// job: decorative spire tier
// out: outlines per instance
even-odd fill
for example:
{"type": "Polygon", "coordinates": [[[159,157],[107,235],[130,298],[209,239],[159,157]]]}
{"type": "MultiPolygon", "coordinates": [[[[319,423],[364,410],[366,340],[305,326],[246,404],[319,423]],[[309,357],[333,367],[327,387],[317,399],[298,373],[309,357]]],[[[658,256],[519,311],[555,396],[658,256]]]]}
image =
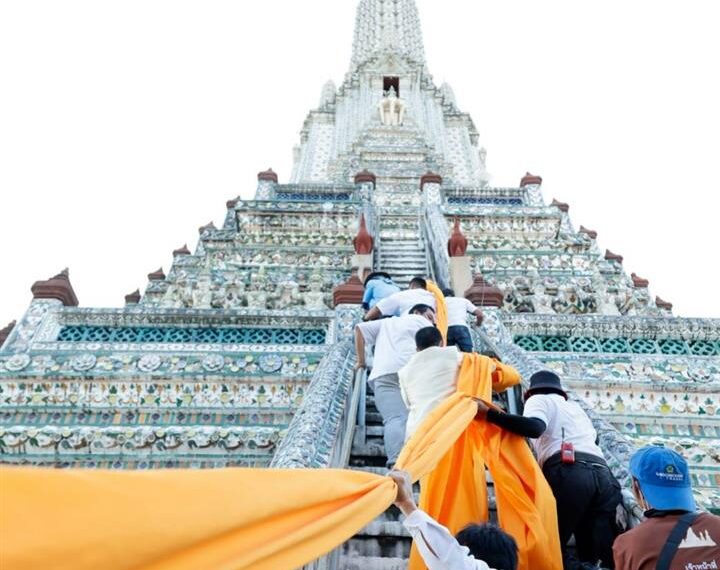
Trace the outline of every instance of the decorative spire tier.
{"type": "Polygon", "coordinates": [[[31,290],[34,299],[53,299],[60,300],[66,306],[72,307],[78,306],[79,302],[69,279],[69,271],[66,267],[63,271],[48,280],[35,282],[32,286],[31,290]]]}
{"type": "Polygon", "coordinates": [[[414,0],[362,0],[357,8],[353,52],[351,63],[354,70],[380,55],[389,54],[403,57],[411,61],[424,66],[425,56],[419,16],[414,0]]]}

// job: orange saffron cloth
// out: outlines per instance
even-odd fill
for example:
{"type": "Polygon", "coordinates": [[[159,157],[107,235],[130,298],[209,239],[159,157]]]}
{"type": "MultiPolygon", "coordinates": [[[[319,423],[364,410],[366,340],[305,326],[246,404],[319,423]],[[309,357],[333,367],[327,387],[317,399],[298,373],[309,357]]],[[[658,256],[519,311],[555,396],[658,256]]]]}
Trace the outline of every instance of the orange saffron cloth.
{"type": "MultiPolygon", "coordinates": [[[[477,354],[467,354],[463,359],[458,377],[457,392],[432,411],[420,429],[425,429],[428,423],[442,423],[446,414],[465,418],[463,431],[454,440],[452,445],[429,475],[421,479],[420,507],[455,534],[469,524],[488,521],[488,510],[485,466],[493,477],[499,526],[514,537],[518,545],[518,570],[562,570],[562,560],[554,496],[524,438],[508,432],[488,422],[471,421],[477,411],[473,397],[490,402],[493,389],[499,392],[520,382],[520,377],[515,369],[477,354]]],[[[417,550],[413,547],[408,570],[420,570],[426,568],[417,550]]],[[[410,447],[413,437],[398,458],[398,466],[418,452],[410,447]]]]}
{"type": "MultiPolygon", "coordinates": [[[[346,470],[294,470],[248,469],[121,471],[4,467],[0,469],[0,569],[11,570],[50,568],[57,570],[208,570],[291,570],[300,567],[340,545],[390,506],[398,489],[389,477],[346,470]]],[[[504,434],[492,431],[481,438],[473,429],[476,407],[474,385],[490,385],[490,379],[469,379],[469,375],[489,375],[489,359],[475,355],[463,363],[458,391],[438,406],[408,442],[398,463],[415,480],[425,477],[455,449],[456,442],[468,439],[490,451],[486,458],[491,469],[516,459],[512,440],[505,449],[504,434]]],[[[527,559],[534,570],[560,568],[559,547],[555,550],[550,536],[556,529],[543,507],[554,510],[551,493],[528,475],[517,475],[519,468],[535,474],[530,464],[511,469],[507,476],[512,489],[505,493],[499,491],[506,482],[495,473],[501,525],[514,535],[521,548],[530,548],[527,559]],[[541,550],[558,564],[539,560],[541,550]],[[515,478],[521,478],[529,487],[515,485],[515,478]],[[544,539],[544,550],[537,542],[544,539]]],[[[465,491],[456,484],[454,497],[465,491]]]]}
{"type": "Polygon", "coordinates": [[[447,303],[441,289],[432,281],[427,281],[427,290],[435,296],[436,306],[435,312],[436,318],[436,325],[442,336],[444,346],[447,341],[448,322],[447,303]]]}

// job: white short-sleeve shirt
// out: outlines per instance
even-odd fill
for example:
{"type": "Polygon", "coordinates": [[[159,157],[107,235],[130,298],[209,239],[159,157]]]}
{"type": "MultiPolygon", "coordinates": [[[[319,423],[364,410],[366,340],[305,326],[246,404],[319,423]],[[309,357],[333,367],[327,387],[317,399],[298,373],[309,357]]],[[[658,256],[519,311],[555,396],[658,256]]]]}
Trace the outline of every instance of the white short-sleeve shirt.
{"type": "Polygon", "coordinates": [[[467,326],[467,314],[476,312],[477,307],[466,298],[456,297],[446,297],[445,302],[446,300],[448,319],[448,326],[455,326],[460,325],[467,326]]]}
{"type": "Polygon", "coordinates": [[[436,308],[436,301],[434,295],[426,290],[417,288],[400,291],[382,299],[376,304],[376,308],[385,316],[393,315],[398,316],[405,314],[414,306],[418,304],[423,304],[428,305],[434,309],[436,308]]]}
{"type": "Polygon", "coordinates": [[[398,317],[394,317],[361,323],[356,325],[362,334],[365,341],[368,345],[375,344],[375,349],[373,359],[373,366],[368,380],[371,381],[378,377],[392,373],[397,373],[400,368],[405,365],[416,352],[415,334],[422,328],[433,326],[426,318],[415,314],[398,317]]]}
{"type": "Polygon", "coordinates": [[[541,467],[547,459],[560,451],[563,438],[563,427],[565,441],[572,443],[576,451],[587,453],[600,457],[604,457],[602,450],[596,443],[597,434],[588,416],[576,402],[566,400],[561,394],[537,394],[529,398],[525,404],[523,416],[541,419],[547,426],[545,431],[539,438],[531,440],[536,452],[541,467]]]}

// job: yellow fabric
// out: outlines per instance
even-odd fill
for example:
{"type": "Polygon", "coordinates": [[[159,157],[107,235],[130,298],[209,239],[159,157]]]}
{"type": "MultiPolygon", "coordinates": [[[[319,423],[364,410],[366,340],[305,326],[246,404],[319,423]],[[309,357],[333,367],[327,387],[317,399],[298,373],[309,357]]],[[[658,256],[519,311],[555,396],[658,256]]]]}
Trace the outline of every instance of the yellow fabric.
{"type": "Polygon", "coordinates": [[[519,384],[521,381],[521,377],[518,371],[512,367],[504,364],[494,359],[495,369],[492,374],[492,390],[499,393],[504,391],[509,388],[519,384]]]}
{"type": "Polygon", "coordinates": [[[298,568],[346,540],[393,503],[397,488],[390,478],[353,471],[233,469],[211,470],[165,470],[138,472],[4,468],[0,472],[0,566],[3,570],[51,568],[55,570],[97,570],[144,569],[149,570],[232,569],[277,570],[298,568]]]}
{"type": "Polygon", "coordinates": [[[443,344],[446,345],[447,341],[448,321],[447,306],[444,295],[439,287],[433,281],[427,281],[427,290],[435,296],[436,304],[436,325],[443,338],[443,344]]]}
{"type": "MultiPolygon", "coordinates": [[[[132,471],[62,470],[3,466],[0,470],[0,568],[7,570],[50,568],[57,570],[242,570],[293,570],[319,557],[351,537],[390,506],[397,492],[394,482],[387,477],[345,470],[292,470],[246,469],[132,471]]],[[[429,475],[440,461],[447,461],[447,450],[487,448],[487,464],[509,469],[508,462],[519,458],[512,441],[494,445],[508,435],[479,435],[467,426],[475,426],[476,406],[470,396],[490,393],[467,380],[472,377],[488,383],[490,360],[477,356],[464,361],[458,392],[441,402],[407,443],[397,465],[410,472],[413,480],[429,475]],[[470,362],[485,372],[465,372],[470,362]]],[[[545,561],[534,563],[544,551],[551,560],[555,551],[547,547],[543,551],[541,533],[553,526],[530,528],[534,521],[550,524],[543,511],[533,515],[531,506],[550,505],[540,486],[537,467],[529,460],[521,468],[531,475],[513,472],[508,477],[508,491],[498,493],[502,524],[509,530],[525,529],[526,540],[515,539],[531,551],[527,558],[535,570],[560,568],[545,561]],[[517,487],[513,477],[539,489],[536,497],[517,487]]],[[[462,496],[474,499],[472,520],[482,520],[484,502],[474,492],[480,493],[480,469],[468,473],[465,462],[453,459],[462,469],[452,485],[454,505],[458,505],[462,496]]]]}
{"type": "MultiPolygon", "coordinates": [[[[479,398],[490,403],[492,389],[510,385],[520,380],[516,370],[496,362],[497,368],[493,371],[493,360],[476,354],[467,354],[463,360],[458,379],[458,391],[429,414],[419,431],[423,431],[432,424],[443,424],[448,416],[454,416],[452,439],[454,443],[433,470],[421,480],[420,508],[447,527],[453,535],[468,524],[488,521],[485,464],[493,477],[500,526],[515,538],[519,549],[519,570],[560,570],[562,566],[554,497],[524,439],[486,422],[472,421],[477,409],[472,398],[479,398]]],[[[426,568],[414,547],[408,569],[417,570],[426,568]]],[[[405,449],[398,460],[400,466],[404,457],[405,449]]]]}
{"type": "MultiPolygon", "coordinates": [[[[13,570],[48,568],[59,570],[122,570],[129,569],[164,570],[234,569],[278,570],[298,568],[338,546],[387,509],[396,495],[396,486],[390,478],[359,472],[335,470],[273,470],[249,469],[128,471],[69,470],[3,467],[0,472],[0,569],[13,570]]],[[[415,480],[430,472],[474,416],[477,406],[469,399],[456,394],[439,406],[448,413],[440,422],[424,423],[403,451],[403,466],[415,480]]]]}

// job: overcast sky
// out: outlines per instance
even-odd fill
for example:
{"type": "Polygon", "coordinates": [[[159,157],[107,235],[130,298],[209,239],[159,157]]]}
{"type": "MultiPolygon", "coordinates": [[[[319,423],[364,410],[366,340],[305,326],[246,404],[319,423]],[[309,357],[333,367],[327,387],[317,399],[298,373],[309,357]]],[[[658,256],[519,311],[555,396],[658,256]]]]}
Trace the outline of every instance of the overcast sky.
{"type": "MultiPolygon", "coordinates": [[[[82,306],[122,307],[124,295],[147,284],[146,274],[161,266],[168,272],[172,250],[186,243],[194,250],[198,227],[212,220],[220,226],[228,198],[253,196],[257,172],[271,165],[286,182],[291,171],[291,151],[307,112],[317,105],[323,84],[330,78],[339,84],[349,64],[356,0],[172,1],[35,0],[0,2],[0,197],[1,266],[0,327],[23,314],[31,298],[30,285],[67,267],[82,306]]],[[[574,0],[418,0],[429,67],[437,83],[450,82],[461,108],[472,115],[488,153],[488,166],[496,186],[516,186],[526,170],[543,176],[545,198],[569,202],[572,221],[598,231],[600,246],[625,256],[625,268],[650,280],[651,293],[674,303],[676,315],[720,317],[718,216],[720,201],[720,113],[718,7],[713,0],[605,0],[599,3],[574,0]]]]}

